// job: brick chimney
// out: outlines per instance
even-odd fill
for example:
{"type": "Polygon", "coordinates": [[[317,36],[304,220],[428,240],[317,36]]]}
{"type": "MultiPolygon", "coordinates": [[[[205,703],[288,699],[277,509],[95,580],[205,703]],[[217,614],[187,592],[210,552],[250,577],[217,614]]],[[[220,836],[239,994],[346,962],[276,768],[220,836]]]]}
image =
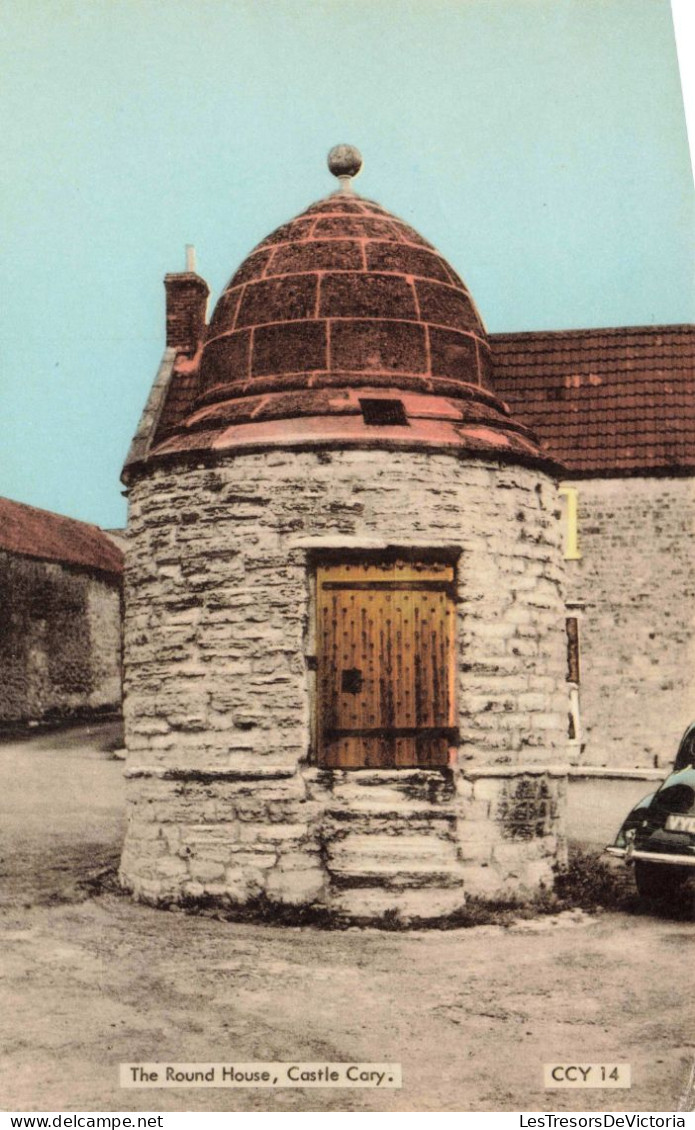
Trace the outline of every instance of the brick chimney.
{"type": "Polygon", "coordinates": [[[191,355],[196,352],[202,340],[206,322],[206,311],[209,288],[205,280],[196,273],[193,247],[187,247],[187,268],[186,272],[166,274],[164,281],[166,296],[166,345],[191,355]]]}

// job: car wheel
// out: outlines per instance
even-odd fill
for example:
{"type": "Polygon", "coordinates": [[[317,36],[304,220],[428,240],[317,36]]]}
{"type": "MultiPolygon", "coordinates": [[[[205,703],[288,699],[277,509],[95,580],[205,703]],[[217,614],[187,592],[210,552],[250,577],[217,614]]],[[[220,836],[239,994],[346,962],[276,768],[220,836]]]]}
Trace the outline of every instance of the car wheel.
{"type": "Polygon", "coordinates": [[[638,891],[641,896],[648,899],[665,902],[672,902],[679,894],[688,874],[688,870],[661,864],[654,864],[638,859],[635,863],[635,878],[638,891]]]}

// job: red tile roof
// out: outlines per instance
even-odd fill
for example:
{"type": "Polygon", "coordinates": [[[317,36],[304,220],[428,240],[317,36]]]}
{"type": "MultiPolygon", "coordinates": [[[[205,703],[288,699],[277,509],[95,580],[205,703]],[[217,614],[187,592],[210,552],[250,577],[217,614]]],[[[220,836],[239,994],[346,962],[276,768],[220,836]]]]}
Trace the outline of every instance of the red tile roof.
{"type": "Polygon", "coordinates": [[[119,576],[123,570],[123,553],[99,527],[4,498],[0,498],[0,549],[25,556],[80,566],[119,576]]]}
{"type": "MultiPolygon", "coordinates": [[[[492,365],[486,333],[467,288],[441,255],[409,226],[373,202],[339,192],[310,206],[303,214],[272,232],[243,262],[220,297],[195,355],[183,348],[165,358],[124,468],[125,482],[145,461],[270,446],[341,445],[453,448],[546,466],[533,438],[486,388],[492,365]],[[378,428],[365,419],[360,397],[393,400],[407,413],[404,422],[378,428]]],[[[167,275],[168,307],[179,283],[188,289],[195,275],[167,275]]],[[[182,327],[184,307],[174,310],[182,327]]]]}
{"type": "Polygon", "coordinates": [[[675,325],[489,335],[493,356],[495,390],[509,405],[515,418],[530,427],[541,440],[541,447],[575,474],[635,474],[647,472],[678,473],[695,468],[695,326],[675,325]]]}
{"type": "Polygon", "coordinates": [[[177,354],[173,367],[171,380],[167,388],[160,417],[157,424],[156,433],[157,437],[165,436],[174,429],[192,412],[198,391],[199,377],[197,367],[192,367],[190,359],[183,354],[177,354]]]}

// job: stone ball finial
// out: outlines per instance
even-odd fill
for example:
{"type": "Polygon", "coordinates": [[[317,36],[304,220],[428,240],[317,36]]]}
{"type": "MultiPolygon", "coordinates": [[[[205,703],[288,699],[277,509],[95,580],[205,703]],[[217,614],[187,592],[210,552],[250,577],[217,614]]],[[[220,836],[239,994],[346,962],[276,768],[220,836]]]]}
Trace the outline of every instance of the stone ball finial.
{"type": "Polygon", "coordinates": [[[352,178],[358,175],[362,167],[363,162],[361,154],[356,147],[341,143],[330,150],[327,161],[330,172],[339,179],[346,178],[352,178]]]}

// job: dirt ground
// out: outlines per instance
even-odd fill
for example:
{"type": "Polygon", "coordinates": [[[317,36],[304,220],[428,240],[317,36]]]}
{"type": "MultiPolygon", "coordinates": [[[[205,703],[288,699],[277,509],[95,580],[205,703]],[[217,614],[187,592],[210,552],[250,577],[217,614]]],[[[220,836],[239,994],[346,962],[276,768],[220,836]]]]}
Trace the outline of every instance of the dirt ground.
{"type": "Polygon", "coordinates": [[[687,960],[695,931],[693,923],[654,917],[650,913],[586,915],[576,912],[499,927],[404,933],[359,929],[340,931],[238,924],[149,909],[110,892],[85,899],[79,879],[116,858],[123,829],[121,764],[109,752],[119,742],[113,728],[99,726],[0,744],[0,780],[3,955],[0,1006],[3,1053],[0,1093],[1,1109],[21,1111],[294,1111],[675,1111],[679,1107],[695,1055],[695,1021],[687,960]],[[120,1090],[118,1064],[136,1062],[238,1063],[252,1061],[401,1062],[402,1090],[120,1090]],[[542,1064],[547,1062],[632,1064],[632,1090],[543,1091],[542,1064]]]}

